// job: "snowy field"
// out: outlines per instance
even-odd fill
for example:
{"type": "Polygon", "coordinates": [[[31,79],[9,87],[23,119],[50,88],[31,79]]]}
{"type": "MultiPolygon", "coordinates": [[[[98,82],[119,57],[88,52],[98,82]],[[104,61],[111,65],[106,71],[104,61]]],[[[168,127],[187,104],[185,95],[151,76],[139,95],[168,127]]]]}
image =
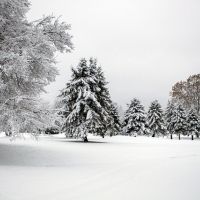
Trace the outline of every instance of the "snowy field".
{"type": "Polygon", "coordinates": [[[200,140],[196,140],[184,139],[180,141],[160,138],[134,137],[118,136],[104,139],[97,137],[90,137],[90,143],[83,143],[79,141],[67,140],[63,136],[57,137],[49,137],[45,136],[38,141],[26,140],[18,140],[11,143],[6,137],[0,137],[0,200],[200,200],[200,194],[199,190],[200,184],[200,140]]]}

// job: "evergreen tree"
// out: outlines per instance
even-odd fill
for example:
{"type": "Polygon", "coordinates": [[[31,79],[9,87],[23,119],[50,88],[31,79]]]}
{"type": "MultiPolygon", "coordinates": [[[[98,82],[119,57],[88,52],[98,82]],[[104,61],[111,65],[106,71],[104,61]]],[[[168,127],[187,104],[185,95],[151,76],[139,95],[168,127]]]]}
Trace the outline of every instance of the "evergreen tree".
{"type": "Polygon", "coordinates": [[[163,135],[163,137],[166,133],[166,127],[165,127],[163,111],[160,104],[159,104],[157,100],[156,100],[152,102],[149,108],[147,116],[148,126],[152,134],[152,137],[155,137],[155,135],[163,135]]]}
{"type": "Polygon", "coordinates": [[[141,105],[140,101],[137,99],[133,99],[130,104],[126,112],[125,113],[124,121],[123,124],[124,130],[126,134],[133,135],[138,134],[136,135],[141,135],[145,134],[145,131],[146,117],[143,105],[141,105]]]}
{"type": "Polygon", "coordinates": [[[92,76],[94,81],[92,87],[97,99],[97,100],[101,106],[104,110],[104,111],[107,116],[107,118],[105,122],[100,124],[99,126],[94,126],[93,129],[93,134],[97,135],[101,135],[103,137],[105,136],[110,126],[112,119],[111,121],[110,110],[111,112],[110,107],[112,102],[111,99],[107,86],[108,83],[106,82],[104,74],[101,67],[99,66],[97,66],[97,60],[94,58],[90,58],[89,61],[88,67],[91,78],[92,76]]]}
{"type": "Polygon", "coordinates": [[[103,72],[101,67],[99,66],[95,69],[97,69],[95,76],[96,77],[97,87],[96,93],[98,100],[102,106],[103,107],[104,107],[107,113],[110,113],[111,111],[112,102],[111,97],[109,91],[107,87],[108,82],[106,80],[103,72]]]}
{"type": "Polygon", "coordinates": [[[93,78],[94,76],[95,83],[93,83],[95,89],[94,90],[96,94],[97,98],[97,99],[100,104],[105,110],[109,116],[109,117],[107,120],[107,124],[103,127],[99,127],[97,131],[102,133],[100,134],[103,136],[106,134],[110,135],[110,136],[118,134],[121,130],[121,125],[117,108],[112,101],[111,98],[107,85],[108,83],[106,80],[103,72],[101,66],[97,66],[97,60],[93,58],[90,58],[89,61],[89,68],[90,74],[93,78]]]}
{"type": "Polygon", "coordinates": [[[171,123],[172,123],[172,127],[173,133],[178,135],[180,141],[180,136],[181,134],[186,135],[187,131],[187,130],[186,113],[182,105],[180,104],[177,106],[176,107],[174,114],[173,112],[171,123]]]}
{"type": "Polygon", "coordinates": [[[170,135],[171,140],[173,138],[172,131],[173,133],[173,128],[172,117],[175,111],[175,106],[173,102],[172,101],[168,101],[167,107],[165,112],[165,116],[166,126],[167,130],[170,135]]]}
{"type": "Polygon", "coordinates": [[[72,136],[76,138],[83,138],[84,141],[87,141],[87,134],[90,133],[104,137],[108,128],[108,124],[110,123],[112,119],[109,108],[107,100],[110,100],[108,91],[104,84],[105,82],[102,82],[103,84],[99,84],[100,79],[97,75],[97,68],[94,60],[90,60],[89,66],[88,67],[86,59],[82,59],[76,68],[72,68],[72,78],[70,82],[66,86],[61,95],[64,107],[63,117],[66,118],[62,129],[66,131],[66,135],[72,136]],[[106,93],[109,97],[105,97],[106,93]]]}
{"type": "Polygon", "coordinates": [[[198,115],[193,111],[195,110],[191,109],[187,116],[187,129],[189,136],[190,134],[193,141],[193,137],[195,134],[198,138],[198,115]]]}

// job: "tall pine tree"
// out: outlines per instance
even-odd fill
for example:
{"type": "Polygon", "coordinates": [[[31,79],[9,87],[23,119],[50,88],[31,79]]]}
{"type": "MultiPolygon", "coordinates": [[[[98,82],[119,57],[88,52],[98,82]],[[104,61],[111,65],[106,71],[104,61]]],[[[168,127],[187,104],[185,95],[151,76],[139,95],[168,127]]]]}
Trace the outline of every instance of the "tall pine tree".
{"type": "Polygon", "coordinates": [[[66,136],[71,136],[77,138],[83,138],[84,141],[87,141],[87,137],[88,133],[95,135],[99,135],[103,137],[110,131],[113,135],[116,130],[116,116],[114,119],[114,115],[117,116],[114,112],[117,112],[113,107],[109,92],[107,86],[106,88],[107,83],[104,76],[101,68],[97,66],[96,59],[91,58],[88,65],[86,59],[82,59],[76,68],[72,68],[72,78],[69,83],[67,83],[66,87],[62,92],[60,96],[64,107],[62,112],[64,120],[63,130],[66,131],[66,136]]]}
{"type": "Polygon", "coordinates": [[[105,78],[104,74],[101,67],[97,65],[97,60],[93,58],[90,58],[89,61],[89,68],[91,76],[94,77],[95,83],[95,85],[94,83],[96,89],[95,92],[97,96],[97,98],[101,105],[109,115],[106,126],[97,129],[98,132],[102,132],[102,136],[104,136],[106,134],[110,135],[111,136],[118,134],[121,130],[121,125],[119,115],[117,108],[113,102],[110,95],[107,85],[108,83],[105,78]]]}

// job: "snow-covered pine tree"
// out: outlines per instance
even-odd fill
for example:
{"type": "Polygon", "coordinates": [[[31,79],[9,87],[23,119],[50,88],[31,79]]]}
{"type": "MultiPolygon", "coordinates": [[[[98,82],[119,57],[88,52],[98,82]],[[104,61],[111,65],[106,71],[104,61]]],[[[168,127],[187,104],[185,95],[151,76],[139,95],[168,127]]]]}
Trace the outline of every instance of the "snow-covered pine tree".
{"type": "Polygon", "coordinates": [[[180,104],[176,106],[175,111],[172,116],[172,120],[171,121],[173,133],[178,135],[180,141],[180,138],[181,134],[186,135],[187,133],[187,128],[186,113],[184,107],[180,104]]]}
{"type": "Polygon", "coordinates": [[[173,128],[172,117],[175,111],[175,106],[173,102],[172,101],[168,101],[168,102],[165,112],[165,116],[166,126],[167,130],[170,135],[170,138],[173,139],[173,128]]]}
{"type": "MultiPolygon", "coordinates": [[[[65,131],[65,134],[67,138],[71,138],[76,136],[73,136],[73,132],[71,132],[69,131],[71,130],[73,131],[72,128],[67,131],[67,125],[68,127],[70,126],[66,123],[66,119],[72,110],[73,106],[73,105],[75,102],[77,97],[75,95],[74,91],[72,91],[72,87],[69,80],[69,82],[65,84],[67,85],[62,89],[60,94],[58,95],[57,100],[57,113],[61,119],[62,120],[61,131],[65,131]]],[[[74,73],[74,69],[72,67],[72,74],[74,73]]]]}
{"type": "Polygon", "coordinates": [[[0,121],[4,123],[3,131],[13,131],[17,134],[21,129],[23,124],[35,124],[31,127],[37,127],[40,122],[41,115],[39,118],[41,108],[37,109],[40,102],[39,95],[45,91],[45,87],[51,82],[54,81],[57,74],[57,70],[55,67],[55,53],[58,51],[63,52],[72,50],[71,36],[67,32],[71,26],[61,23],[52,16],[48,16],[34,22],[28,22],[26,18],[26,14],[29,9],[30,4],[28,0],[4,0],[0,2],[0,121]]]}
{"type": "Polygon", "coordinates": [[[126,112],[125,113],[123,125],[123,128],[126,134],[131,135],[141,135],[145,134],[145,133],[146,115],[144,109],[143,105],[142,105],[138,99],[134,98],[131,102],[126,112]]]}
{"type": "Polygon", "coordinates": [[[187,131],[190,136],[191,134],[191,139],[193,140],[195,134],[198,138],[198,116],[193,109],[191,109],[188,114],[186,119],[187,125],[187,131]]]}
{"type": "Polygon", "coordinates": [[[87,65],[86,59],[81,59],[81,60],[77,67],[72,69],[72,77],[71,81],[67,84],[65,89],[63,90],[61,95],[65,104],[65,110],[63,114],[65,121],[63,126],[63,130],[66,131],[66,135],[69,135],[76,138],[82,138],[86,143],[87,139],[87,134],[90,133],[97,135],[101,135],[103,137],[105,134],[107,122],[110,117],[106,110],[104,108],[102,102],[99,102],[96,92],[100,88],[97,88],[97,83],[95,79],[91,74],[90,69],[87,65]]]}
{"type": "Polygon", "coordinates": [[[112,119],[111,118],[111,107],[110,107],[112,102],[110,96],[109,91],[107,87],[107,83],[101,67],[97,65],[97,59],[93,58],[90,58],[89,60],[88,69],[89,67],[90,76],[93,77],[94,81],[93,86],[93,90],[96,96],[97,100],[103,109],[107,117],[106,121],[100,125],[96,127],[93,127],[93,134],[101,135],[103,137],[108,133],[111,126],[112,119]]]}
{"type": "Polygon", "coordinates": [[[100,127],[98,128],[98,132],[102,132],[102,135],[108,134],[110,136],[118,134],[121,130],[121,126],[118,112],[117,108],[111,99],[111,97],[107,86],[108,82],[106,80],[103,72],[101,66],[97,66],[97,60],[93,58],[90,58],[89,61],[89,68],[91,76],[95,78],[94,79],[96,83],[95,87],[96,89],[95,91],[98,101],[100,104],[102,106],[109,116],[107,119],[107,123],[106,126],[100,127]]]}
{"type": "Polygon", "coordinates": [[[163,110],[162,110],[161,106],[157,100],[156,100],[152,102],[150,106],[147,115],[147,119],[148,127],[150,130],[153,138],[154,137],[157,135],[157,136],[162,135],[164,136],[166,133],[166,126],[165,126],[163,110]]]}

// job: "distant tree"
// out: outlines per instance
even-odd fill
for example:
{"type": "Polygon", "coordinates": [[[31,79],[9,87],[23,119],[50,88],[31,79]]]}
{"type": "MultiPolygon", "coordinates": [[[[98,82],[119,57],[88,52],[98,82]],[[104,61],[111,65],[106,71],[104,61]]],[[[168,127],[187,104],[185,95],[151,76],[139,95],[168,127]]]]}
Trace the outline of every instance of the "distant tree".
{"type": "Polygon", "coordinates": [[[174,101],[183,105],[187,110],[194,109],[199,115],[200,113],[200,74],[190,76],[186,81],[181,81],[176,83],[172,88],[171,95],[174,101]]]}
{"type": "Polygon", "coordinates": [[[126,112],[125,113],[123,125],[125,133],[129,135],[144,135],[145,133],[146,116],[145,113],[143,105],[141,104],[139,100],[134,98],[131,102],[126,112]]]}
{"type": "Polygon", "coordinates": [[[61,23],[52,16],[48,16],[36,21],[32,22],[27,21],[26,14],[29,9],[30,5],[29,1],[25,0],[4,0],[0,2],[0,80],[0,122],[5,122],[2,130],[16,134],[25,126],[31,125],[37,129],[39,128],[43,117],[42,113],[45,113],[45,110],[41,112],[42,108],[37,108],[40,103],[39,95],[45,91],[44,87],[53,81],[58,73],[55,64],[55,52],[69,52],[72,48],[71,37],[67,32],[71,27],[65,23],[61,23]]]}
{"type": "Polygon", "coordinates": [[[186,135],[187,133],[187,125],[186,116],[186,112],[184,108],[180,103],[178,106],[177,105],[174,113],[173,113],[171,122],[173,129],[172,127],[173,133],[178,135],[180,141],[180,139],[181,133],[182,135],[186,135]]]}
{"type": "Polygon", "coordinates": [[[157,100],[156,100],[151,103],[151,104],[148,111],[147,116],[148,127],[149,127],[151,134],[152,132],[152,137],[156,137],[154,136],[158,135],[156,136],[163,135],[163,137],[166,133],[166,129],[164,120],[164,116],[163,111],[161,107],[161,106],[157,100]]]}
{"type": "Polygon", "coordinates": [[[187,124],[187,130],[189,135],[191,135],[192,141],[194,136],[195,134],[198,138],[199,137],[198,128],[199,123],[198,119],[198,115],[193,111],[195,110],[190,110],[190,111],[187,116],[186,120],[187,124]]]}
{"type": "Polygon", "coordinates": [[[170,138],[173,139],[173,126],[172,117],[174,114],[176,108],[175,107],[174,103],[172,101],[168,101],[168,102],[165,112],[165,116],[166,126],[167,130],[170,135],[170,138]]]}

